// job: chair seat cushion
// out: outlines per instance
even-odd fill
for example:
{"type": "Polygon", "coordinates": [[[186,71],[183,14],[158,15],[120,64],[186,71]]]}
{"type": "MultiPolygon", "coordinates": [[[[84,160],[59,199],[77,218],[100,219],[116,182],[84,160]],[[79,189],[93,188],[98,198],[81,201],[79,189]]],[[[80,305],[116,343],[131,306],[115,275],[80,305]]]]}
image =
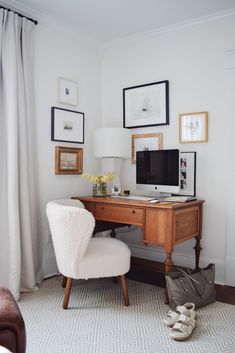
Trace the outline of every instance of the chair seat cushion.
{"type": "Polygon", "coordinates": [[[116,239],[110,238],[92,238],[89,243],[84,257],[82,261],[78,265],[78,272],[77,279],[84,279],[105,277],[109,277],[122,275],[128,272],[130,268],[130,251],[127,245],[121,241],[116,239]]]}

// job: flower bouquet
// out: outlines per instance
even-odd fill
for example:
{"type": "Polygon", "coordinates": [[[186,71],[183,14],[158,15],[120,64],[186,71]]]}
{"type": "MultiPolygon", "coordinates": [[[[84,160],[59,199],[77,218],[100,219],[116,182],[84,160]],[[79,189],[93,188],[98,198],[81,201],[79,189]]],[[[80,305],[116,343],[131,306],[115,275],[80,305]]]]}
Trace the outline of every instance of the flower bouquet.
{"type": "Polygon", "coordinates": [[[93,196],[106,196],[107,192],[107,182],[112,180],[114,178],[114,174],[110,172],[107,173],[102,175],[92,175],[88,173],[85,173],[81,176],[85,177],[83,178],[89,181],[93,184],[93,196]]]}

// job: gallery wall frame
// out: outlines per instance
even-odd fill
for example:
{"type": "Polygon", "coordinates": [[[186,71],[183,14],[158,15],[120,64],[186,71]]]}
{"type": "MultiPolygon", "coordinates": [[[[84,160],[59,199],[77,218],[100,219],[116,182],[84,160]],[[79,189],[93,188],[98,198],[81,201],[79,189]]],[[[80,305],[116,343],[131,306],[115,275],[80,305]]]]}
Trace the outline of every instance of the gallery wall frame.
{"type": "Polygon", "coordinates": [[[77,148],[60,146],[56,146],[55,149],[55,173],[56,175],[61,174],[65,175],[82,174],[83,172],[83,149],[81,148],[77,148]]]}
{"type": "Polygon", "coordinates": [[[58,80],[58,101],[59,103],[71,105],[76,106],[78,101],[78,93],[77,82],[73,80],[68,79],[61,77],[59,77],[58,80]]]}
{"type": "Polygon", "coordinates": [[[76,111],[55,107],[51,107],[51,140],[56,141],[74,143],[79,143],[84,144],[84,113],[76,111]]]}
{"type": "Polygon", "coordinates": [[[180,195],[191,196],[196,196],[196,152],[180,152],[180,195]]]}
{"type": "Polygon", "coordinates": [[[179,142],[182,143],[189,143],[208,142],[208,112],[204,111],[200,112],[186,113],[179,114],[179,142]]]}
{"type": "Polygon", "coordinates": [[[145,133],[143,134],[133,134],[132,137],[132,157],[131,162],[132,164],[136,164],[136,152],[138,151],[151,150],[158,150],[163,148],[163,133],[145,133]]]}
{"type": "Polygon", "coordinates": [[[169,81],[165,80],[136,86],[128,87],[123,89],[123,124],[124,128],[139,128],[143,127],[165,125],[169,125],[169,81]]]}

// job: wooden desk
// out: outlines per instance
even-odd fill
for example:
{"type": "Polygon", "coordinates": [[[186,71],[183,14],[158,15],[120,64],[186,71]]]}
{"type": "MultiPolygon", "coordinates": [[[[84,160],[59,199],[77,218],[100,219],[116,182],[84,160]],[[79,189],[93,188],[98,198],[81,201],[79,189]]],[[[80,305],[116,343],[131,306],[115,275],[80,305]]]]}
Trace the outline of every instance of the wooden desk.
{"type": "Polygon", "coordinates": [[[165,272],[172,271],[173,265],[172,256],[174,245],[181,243],[192,238],[196,238],[195,253],[195,267],[199,268],[199,260],[201,248],[200,244],[202,224],[202,207],[204,201],[198,200],[185,203],[168,203],[164,202],[154,204],[149,202],[109,197],[71,197],[80,200],[85,206],[94,216],[97,221],[104,221],[110,223],[108,230],[121,225],[136,225],[142,228],[143,234],[143,242],[146,244],[154,244],[162,246],[166,252],[165,268],[165,272]]]}

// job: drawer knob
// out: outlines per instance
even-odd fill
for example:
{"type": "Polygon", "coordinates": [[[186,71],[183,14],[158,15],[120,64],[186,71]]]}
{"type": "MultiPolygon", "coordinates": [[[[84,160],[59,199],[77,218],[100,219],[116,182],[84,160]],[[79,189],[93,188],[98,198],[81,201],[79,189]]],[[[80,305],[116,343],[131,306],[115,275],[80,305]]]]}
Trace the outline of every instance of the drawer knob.
{"type": "Polygon", "coordinates": [[[104,207],[102,205],[101,210],[104,210],[104,207]]]}
{"type": "Polygon", "coordinates": [[[137,212],[134,210],[132,210],[132,214],[135,214],[137,212]]]}

